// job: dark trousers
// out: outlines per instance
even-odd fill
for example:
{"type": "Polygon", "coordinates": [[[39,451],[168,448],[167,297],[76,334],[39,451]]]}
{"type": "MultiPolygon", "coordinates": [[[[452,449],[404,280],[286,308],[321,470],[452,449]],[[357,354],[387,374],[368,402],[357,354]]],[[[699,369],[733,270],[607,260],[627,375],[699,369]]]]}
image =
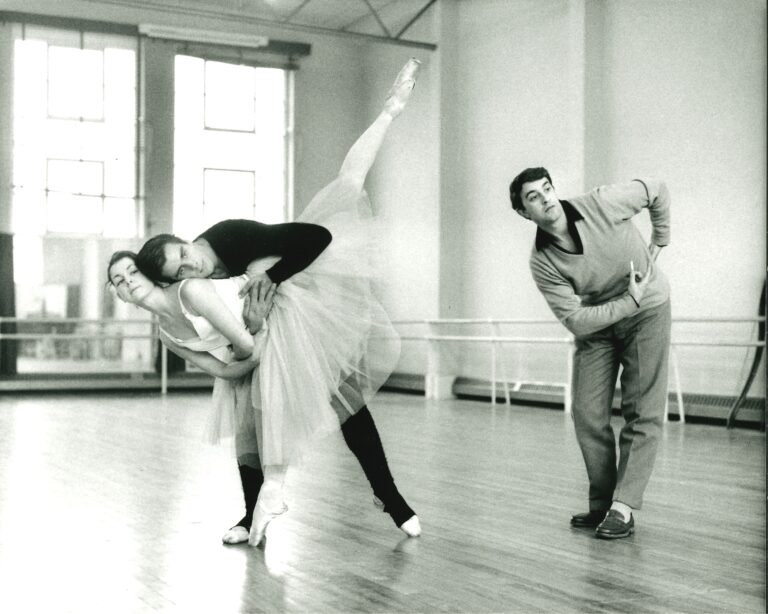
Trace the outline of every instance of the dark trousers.
{"type": "Polygon", "coordinates": [[[667,397],[668,362],[671,322],[670,304],[668,300],[664,305],[648,309],[595,333],[577,339],[573,373],[572,408],[576,434],[586,466],[589,482],[589,504],[591,510],[608,509],[613,501],[619,501],[637,509],[641,507],[644,492],[653,469],[667,397]],[[614,432],[610,423],[613,398],[620,364],[623,368],[621,379],[621,410],[625,422],[620,432],[618,463],[614,432]]]}

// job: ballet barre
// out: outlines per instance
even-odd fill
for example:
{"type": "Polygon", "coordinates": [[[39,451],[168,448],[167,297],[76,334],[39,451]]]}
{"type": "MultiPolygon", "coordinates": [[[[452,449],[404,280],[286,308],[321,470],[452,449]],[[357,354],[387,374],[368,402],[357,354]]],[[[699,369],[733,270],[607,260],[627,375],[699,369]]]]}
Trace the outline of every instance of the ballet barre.
{"type": "MultiPolygon", "coordinates": [[[[557,320],[533,318],[505,319],[477,318],[398,320],[393,323],[399,327],[417,325],[427,326],[429,332],[422,334],[404,333],[399,336],[405,342],[427,342],[427,366],[425,376],[425,395],[429,398],[440,398],[436,383],[439,376],[438,367],[441,344],[452,343],[484,344],[490,346],[491,403],[496,405],[499,383],[503,389],[505,403],[511,406],[511,392],[520,390],[523,382],[517,382],[511,388],[507,376],[509,372],[502,348],[509,345],[540,345],[563,346],[567,348],[565,382],[525,381],[526,384],[562,387],[565,412],[571,413],[572,372],[575,344],[574,337],[501,335],[500,325],[561,325],[557,320]],[[490,335],[443,334],[439,328],[446,325],[485,325],[490,327],[490,335]]],[[[158,336],[159,327],[156,319],[125,319],[46,318],[32,319],[0,316],[0,341],[81,340],[97,342],[101,341],[146,340],[151,344],[158,336]],[[81,330],[69,332],[3,332],[7,325],[22,324],[28,327],[67,325],[92,325],[99,330],[81,330]],[[151,329],[146,333],[120,333],[113,329],[136,325],[147,326],[151,329]]],[[[681,422],[685,422],[685,414],[677,348],[690,347],[764,349],[765,342],[727,339],[697,341],[672,340],[670,350],[671,382],[673,386],[681,422]]],[[[760,323],[765,321],[765,317],[719,317],[711,318],[688,317],[672,319],[672,324],[691,323],[713,324],[718,323],[760,323]]],[[[166,347],[160,343],[160,393],[166,395],[168,388],[168,360],[166,347]]],[[[668,420],[668,402],[663,419],[668,420]]]]}
{"type": "MultiPolygon", "coordinates": [[[[504,319],[482,318],[447,318],[443,319],[399,320],[393,322],[397,327],[419,325],[428,327],[430,332],[423,334],[401,334],[402,341],[427,342],[427,367],[425,377],[425,395],[429,398],[439,398],[440,394],[435,383],[438,379],[437,365],[439,361],[439,343],[453,343],[490,344],[490,368],[491,404],[496,404],[498,383],[503,387],[505,404],[511,405],[510,383],[505,375],[499,382],[498,372],[508,373],[503,356],[498,350],[501,345],[563,345],[567,347],[567,362],[565,382],[524,382],[533,385],[550,385],[563,388],[565,413],[571,413],[571,396],[573,361],[575,350],[575,337],[505,336],[500,334],[500,325],[559,325],[558,320],[533,318],[508,318],[504,319]],[[438,326],[487,325],[491,327],[492,335],[443,334],[437,331],[438,326]]],[[[765,348],[765,341],[722,340],[700,341],[672,340],[670,346],[670,360],[674,390],[680,421],[685,423],[685,413],[677,347],[765,348]]],[[[759,323],[766,321],[764,316],[752,317],[681,317],[672,319],[672,324],[759,323]]],[[[667,400],[664,413],[664,422],[669,420],[669,404],[667,400]]],[[[521,388],[522,382],[517,382],[512,390],[517,391],[521,388]]]]}

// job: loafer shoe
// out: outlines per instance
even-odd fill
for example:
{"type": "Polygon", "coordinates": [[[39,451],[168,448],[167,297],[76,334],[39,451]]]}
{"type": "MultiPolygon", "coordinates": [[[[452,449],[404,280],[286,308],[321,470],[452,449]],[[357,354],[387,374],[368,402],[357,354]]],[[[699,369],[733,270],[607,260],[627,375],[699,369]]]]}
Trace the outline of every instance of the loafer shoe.
{"type": "Polygon", "coordinates": [[[590,510],[589,512],[576,514],[571,517],[570,522],[571,526],[578,528],[596,528],[604,519],[607,513],[607,510],[590,510]]]}
{"type": "Polygon", "coordinates": [[[616,510],[609,510],[604,520],[597,526],[596,532],[596,537],[604,539],[614,539],[628,537],[634,532],[634,520],[631,514],[628,522],[625,522],[621,513],[616,510]]]}

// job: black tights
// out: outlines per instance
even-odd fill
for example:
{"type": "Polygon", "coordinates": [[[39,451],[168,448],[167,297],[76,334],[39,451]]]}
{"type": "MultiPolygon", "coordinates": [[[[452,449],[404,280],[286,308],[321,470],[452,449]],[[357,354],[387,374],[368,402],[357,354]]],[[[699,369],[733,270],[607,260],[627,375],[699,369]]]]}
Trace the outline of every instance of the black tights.
{"type": "Polygon", "coordinates": [[[358,412],[347,419],[341,427],[346,444],[356,457],[368,480],[376,497],[384,503],[385,510],[390,516],[398,527],[414,515],[414,511],[410,508],[398,491],[388,465],[380,437],[378,431],[368,408],[364,405],[358,412]]]}
{"type": "MultiPolygon", "coordinates": [[[[390,471],[379,434],[368,407],[364,405],[357,413],[349,417],[343,424],[341,428],[345,442],[357,459],[376,497],[383,502],[385,511],[390,515],[398,527],[415,514],[398,491],[390,471]]],[[[236,524],[250,530],[254,510],[260,489],[264,481],[264,475],[260,467],[254,467],[249,464],[238,465],[244,495],[246,515],[236,524]]]]}

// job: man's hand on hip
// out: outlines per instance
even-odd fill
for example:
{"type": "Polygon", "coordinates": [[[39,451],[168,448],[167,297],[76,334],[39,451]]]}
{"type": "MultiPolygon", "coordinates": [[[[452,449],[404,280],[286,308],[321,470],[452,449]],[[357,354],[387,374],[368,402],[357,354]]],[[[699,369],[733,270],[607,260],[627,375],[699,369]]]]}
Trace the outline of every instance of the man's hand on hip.
{"type": "Polygon", "coordinates": [[[635,271],[633,261],[630,262],[630,275],[628,291],[639,308],[639,306],[645,293],[652,274],[653,266],[653,259],[649,259],[648,267],[645,273],[641,274],[635,271]]]}

